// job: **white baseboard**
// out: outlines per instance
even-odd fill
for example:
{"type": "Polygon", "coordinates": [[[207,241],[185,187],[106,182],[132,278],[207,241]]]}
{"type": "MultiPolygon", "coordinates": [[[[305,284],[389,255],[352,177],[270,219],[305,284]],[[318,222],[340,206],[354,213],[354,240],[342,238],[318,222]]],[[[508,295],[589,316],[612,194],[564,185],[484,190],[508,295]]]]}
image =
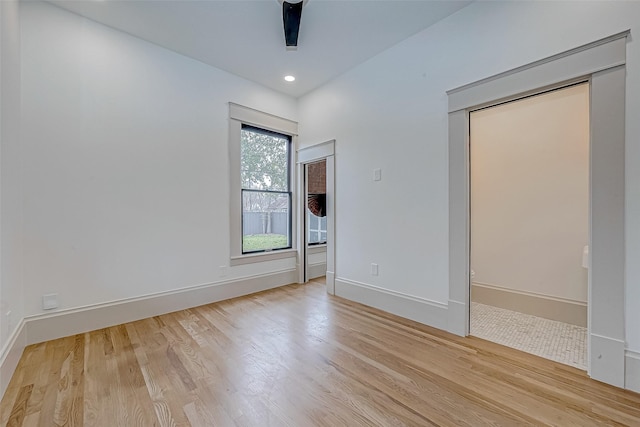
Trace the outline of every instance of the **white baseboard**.
{"type": "Polygon", "coordinates": [[[640,352],[630,351],[632,350],[626,350],[625,355],[625,388],[632,391],[640,393],[640,352]]]}
{"type": "Polygon", "coordinates": [[[27,344],[25,322],[22,320],[11,335],[5,346],[0,354],[0,398],[3,397],[9,383],[25,348],[27,344]]]}
{"type": "Polygon", "coordinates": [[[342,278],[335,278],[335,295],[379,309],[430,326],[441,329],[446,330],[447,326],[447,306],[444,304],[371,285],[342,278]]]}
{"type": "Polygon", "coordinates": [[[327,271],[325,276],[327,293],[333,295],[335,295],[335,273],[331,271],[327,271]]]}
{"type": "Polygon", "coordinates": [[[202,305],[258,292],[293,283],[297,283],[298,279],[296,269],[286,270],[176,290],[86,307],[27,317],[25,320],[27,329],[27,345],[86,332],[202,305]]]}
{"type": "Polygon", "coordinates": [[[471,287],[471,300],[476,302],[552,320],[571,324],[583,327],[587,327],[587,303],[568,299],[555,297],[536,293],[506,288],[490,284],[474,282],[471,287]]]}
{"type": "Polygon", "coordinates": [[[326,262],[322,262],[324,263],[320,263],[312,264],[308,265],[308,279],[311,280],[316,278],[325,276],[326,274],[326,262]]]}
{"type": "Polygon", "coordinates": [[[467,305],[462,302],[451,300],[448,301],[447,314],[447,331],[453,334],[464,337],[468,335],[469,331],[469,315],[467,305]]]}
{"type": "Polygon", "coordinates": [[[591,342],[590,355],[589,376],[594,379],[621,388],[625,388],[625,341],[592,333],[590,334],[591,342]]]}

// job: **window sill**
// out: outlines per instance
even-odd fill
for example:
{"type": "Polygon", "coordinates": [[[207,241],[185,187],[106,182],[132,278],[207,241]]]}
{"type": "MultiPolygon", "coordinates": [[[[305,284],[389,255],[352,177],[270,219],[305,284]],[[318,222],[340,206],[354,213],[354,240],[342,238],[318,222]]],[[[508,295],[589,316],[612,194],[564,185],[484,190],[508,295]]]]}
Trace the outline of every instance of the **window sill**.
{"type": "Polygon", "coordinates": [[[253,254],[248,254],[236,256],[232,256],[230,260],[230,266],[244,265],[249,264],[289,258],[293,258],[297,257],[297,249],[286,249],[282,250],[268,252],[264,252],[253,254]]]}
{"type": "Polygon", "coordinates": [[[327,246],[326,244],[321,244],[319,245],[308,245],[307,249],[307,253],[310,254],[321,253],[326,252],[327,246]]]}

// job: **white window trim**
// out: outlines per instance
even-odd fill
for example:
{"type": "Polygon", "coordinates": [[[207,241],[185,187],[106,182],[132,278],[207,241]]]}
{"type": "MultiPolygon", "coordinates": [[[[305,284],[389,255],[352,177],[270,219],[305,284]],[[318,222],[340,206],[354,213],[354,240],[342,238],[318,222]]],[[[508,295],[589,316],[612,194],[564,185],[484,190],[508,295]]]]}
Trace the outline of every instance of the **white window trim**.
{"type": "Polygon", "coordinates": [[[287,258],[295,258],[297,254],[296,244],[297,238],[296,233],[297,229],[295,207],[297,206],[295,186],[296,182],[295,154],[297,149],[297,140],[298,126],[297,122],[237,104],[229,102],[229,165],[230,193],[229,197],[230,205],[230,266],[241,265],[287,258]],[[241,130],[243,124],[253,126],[291,136],[290,158],[290,189],[292,194],[291,231],[291,240],[292,248],[261,253],[242,254],[241,192],[240,159],[241,130]]]}

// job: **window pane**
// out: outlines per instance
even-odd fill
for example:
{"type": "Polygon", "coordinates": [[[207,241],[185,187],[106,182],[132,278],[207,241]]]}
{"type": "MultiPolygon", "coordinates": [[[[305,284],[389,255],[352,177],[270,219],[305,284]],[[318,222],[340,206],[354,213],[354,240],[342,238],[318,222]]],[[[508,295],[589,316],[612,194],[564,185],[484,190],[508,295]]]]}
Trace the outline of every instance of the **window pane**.
{"type": "Polygon", "coordinates": [[[307,244],[317,244],[326,243],[326,217],[319,218],[315,215],[307,208],[307,217],[308,237],[307,244]]]}
{"type": "Polygon", "coordinates": [[[243,189],[267,190],[276,191],[289,191],[288,172],[289,163],[288,158],[289,140],[287,136],[268,132],[249,127],[243,127],[241,134],[241,185],[243,189]]]}
{"type": "Polygon", "coordinates": [[[257,191],[242,191],[243,214],[243,253],[289,248],[291,247],[289,210],[290,204],[290,195],[286,193],[269,193],[257,191]]]}

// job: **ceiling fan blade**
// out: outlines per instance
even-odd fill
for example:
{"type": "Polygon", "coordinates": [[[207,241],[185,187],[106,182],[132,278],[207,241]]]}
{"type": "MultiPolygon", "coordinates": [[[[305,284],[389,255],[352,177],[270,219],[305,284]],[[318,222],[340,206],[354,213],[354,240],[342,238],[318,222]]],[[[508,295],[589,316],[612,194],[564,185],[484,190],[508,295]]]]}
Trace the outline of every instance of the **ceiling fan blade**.
{"type": "Polygon", "coordinates": [[[283,19],[285,39],[287,47],[297,47],[297,43],[301,18],[303,4],[303,0],[297,3],[289,3],[283,0],[283,19]]]}

